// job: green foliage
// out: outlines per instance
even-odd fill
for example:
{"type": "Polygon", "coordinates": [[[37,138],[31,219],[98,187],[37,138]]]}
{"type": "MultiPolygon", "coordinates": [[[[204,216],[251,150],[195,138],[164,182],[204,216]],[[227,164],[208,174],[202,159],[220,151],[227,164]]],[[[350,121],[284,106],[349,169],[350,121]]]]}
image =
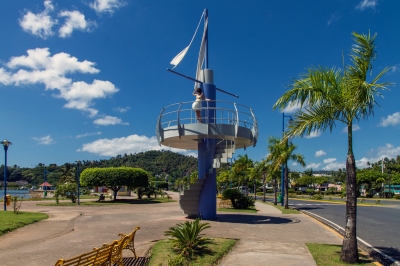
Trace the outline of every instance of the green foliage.
{"type": "Polygon", "coordinates": [[[400,194],[396,194],[395,197],[395,199],[400,199],[400,194]]]}
{"type": "Polygon", "coordinates": [[[239,189],[235,188],[231,189],[226,189],[223,193],[222,195],[224,199],[228,199],[231,201],[233,208],[238,209],[247,209],[255,206],[255,203],[254,198],[251,197],[243,194],[239,189]]]}
{"type": "Polygon", "coordinates": [[[323,194],[315,194],[311,196],[311,199],[316,200],[321,200],[325,197],[324,196],[323,194]]]}
{"type": "Polygon", "coordinates": [[[194,220],[196,221],[191,222],[187,221],[184,223],[177,224],[177,227],[172,227],[168,230],[164,232],[165,236],[171,236],[172,238],[173,245],[181,255],[186,256],[193,257],[193,255],[203,248],[203,245],[208,244],[209,240],[200,236],[200,233],[204,230],[211,227],[208,223],[200,223],[199,219],[194,220]]]}
{"type": "Polygon", "coordinates": [[[71,203],[75,203],[77,198],[77,185],[76,183],[68,182],[64,184],[59,184],[55,193],[55,198],[58,205],[60,197],[64,197],[69,199],[73,202],[71,203]]]}
{"type": "Polygon", "coordinates": [[[306,191],[306,194],[311,195],[312,195],[316,192],[315,191],[314,189],[306,189],[305,193],[306,191]]]}
{"type": "Polygon", "coordinates": [[[149,183],[149,174],[145,170],[137,168],[127,167],[118,167],[114,168],[88,168],[84,170],[81,174],[81,182],[82,186],[105,186],[114,191],[114,200],[116,200],[116,196],[121,187],[126,186],[130,189],[140,188],[144,188],[148,187],[149,183]]]}

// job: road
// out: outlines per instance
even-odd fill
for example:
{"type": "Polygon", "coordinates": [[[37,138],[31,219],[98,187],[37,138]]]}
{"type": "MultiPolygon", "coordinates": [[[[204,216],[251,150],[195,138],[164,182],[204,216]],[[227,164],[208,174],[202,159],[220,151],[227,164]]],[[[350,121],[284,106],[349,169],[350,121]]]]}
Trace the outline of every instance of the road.
{"type": "MultiPolygon", "coordinates": [[[[391,205],[379,206],[358,206],[357,211],[357,236],[381,251],[395,259],[400,261],[400,231],[398,226],[400,217],[400,202],[395,205],[392,200],[391,205]]],[[[290,200],[288,204],[301,210],[305,210],[311,212],[331,221],[344,228],[345,226],[345,204],[335,204],[327,202],[316,202],[297,200],[290,200]]]]}

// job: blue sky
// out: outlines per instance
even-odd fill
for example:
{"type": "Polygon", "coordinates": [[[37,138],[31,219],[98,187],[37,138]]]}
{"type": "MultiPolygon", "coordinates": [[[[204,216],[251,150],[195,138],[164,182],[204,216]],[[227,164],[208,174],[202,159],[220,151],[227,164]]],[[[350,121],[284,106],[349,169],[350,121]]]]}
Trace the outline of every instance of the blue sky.
{"type": "MultiPolygon", "coordinates": [[[[376,41],[378,56],[373,66],[373,76],[386,67],[392,68],[382,80],[400,84],[400,6],[397,1],[366,0],[308,1],[187,1],[181,0],[159,1],[82,0],[38,1],[13,0],[0,2],[0,138],[10,140],[14,144],[9,148],[8,164],[29,167],[42,163],[46,164],[105,159],[120,154],[167,148],[158,146],[155,136],[156,119],[163,107],[176,102],[192,101],[193,83],[166,71],[172,58],[189,44],[204,8],[209,9],[209,68],[214,71],[214,82],[218,88],[240,95],[239,100],[224,94],[216,95],[219,100],[235,101],[252,108],[258,120],[259,128],[259,139],[256,147],[237,151],[236,155],[246,153],[257,162],[267,155],[267,138],[271,136],[280,137],[282,128],[282,113],[272,110],[272,106],[285,91],[290,81],[311,66],[342,67],[342,51],[348,56],[352,42],[351,31],[379,33],[376,41]]],[[[367,161],[376,161],[385,156],[392,158],[400,154],[400,114],[398,85],[393,85],[378,102],[382,108],[376,107],[374,117],[355,123],[354,150],[358,167],[365,167],[367,161]]],[[[304,155],[308,166],[316,170],[336,170],[345,166],[347,142],[344,124],[337,124],[332,133],[328,131],[318,136],[294,140],[299,152],[304,155]]],[[[176,70],[190,76],[195,76],[198,51],[200,44],[200,34],[176,70]]],[[[305,170],[290,163],[291,169],[305,170]]],[[[185,154],[194,154],[194,151],[181,151],[185,154]]]]}

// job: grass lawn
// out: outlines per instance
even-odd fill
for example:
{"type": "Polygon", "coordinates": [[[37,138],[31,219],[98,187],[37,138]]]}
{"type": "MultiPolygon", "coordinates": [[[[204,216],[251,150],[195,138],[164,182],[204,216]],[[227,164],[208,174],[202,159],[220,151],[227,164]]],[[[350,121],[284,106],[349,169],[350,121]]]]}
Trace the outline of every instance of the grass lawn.
{"type": "Polygon", "coordinates": [[[218,208],[217,211],[222,212],[236,212],[253,213],[257,213],[257,210],[255,209],[242,209],[226,208],[218,208]]]}
{"type": "MultiPolygon", "coordinates": [[[[118,197],[116,201],[109,200],[105,201],[97,202],[97,199],[92,201],[82,201],[81,200],[80,205],[87,206],[105,206],[119,204],[155,204],[160,203],[175,202],[177,201],[169,199],[166,197],[157,197],[157,198],[127,199],[118,199],[118,197]]],[[[60,202],[57,204],[54,198],[54,202],[49,202],[39,203],[35,205],[44,206],[75,206],[79,205],[77,203],[73,203],[70,201],[66,201],[60,202]]]]}
{"type": "Polygon", "coordinates": [[[359,262],[358,264],[348,264],[341,261],[340,262],[341,245],[318,244],[306,244],[315,261],[316,261],[317,266],[334,266],[349,265],[360,266],[358,265],[366,266],[370,266],[375,265],[372,259],[368,258],[369,257],[360,253],[359,262]]]}
{"type": "Polygon", "coordinates": [[[20,212],[16,214],[12,211],[1,211],[0,214],[0,236],[16,229],[27,225],[44,219],[48,218],[48,215],[43,213],[27,212],[20,212]]]}
{"type": "MultiPolygon", "coordinates": [[[[206,248],[201,251],[188,265],[214,265],[228,253],[232,247],[236,244],[237,240],[233,239],[216,238],[212,238],[212,243],[205,245],[206,248]]],[[[174,259],[177,255],[172,246],[172,242],[168,240],[160,240],[151,248],[150,253],[151,253],[150,260],[148,265],[150,266],[154,265],[155,266],[168,265],[168,259],[174,259]]]]}
{"type": "Polygon", "coordinates": [[[299,214],[300,212],[296,210],[291,208],[287,209],[286,209],[278,203],[278,205],[274,205],[273,203],[269,202],[265,202],[259,201],[262,203],[270,205],[276,208],[282,212],[282,214],[299,214]]]}

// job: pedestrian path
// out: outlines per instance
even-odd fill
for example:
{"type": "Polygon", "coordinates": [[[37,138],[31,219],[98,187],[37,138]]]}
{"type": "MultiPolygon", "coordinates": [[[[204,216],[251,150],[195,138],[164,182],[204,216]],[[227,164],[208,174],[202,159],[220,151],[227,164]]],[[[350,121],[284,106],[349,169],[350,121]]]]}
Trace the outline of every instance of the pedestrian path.
{"type": "MultiPolygon", "coordinates": [[[[165,238],[164,232],[177,224],[187,220],[180,209],[178,201],[168,203],[154,204],[121,204],[105,206],[76,206],[72,207],[44,206],[39,206],[34,202],[22,202],[21,211],[31,211],[48,213],[51,219],[24,227],[0,237],[0,262],[1,266],[22,265],[54,265],[59,258],[70,258],[118,238],[118,233],[127,233],[137,226],[141,227],[135,237],[135,246],[138,256],[145,256],[149,248],[157,240],[165,238]]],[[[303,214],[283,214],[271,205],[256,202],[257,213],[233,213],[217,212],[217,220],[203,222],[209,222],[211,227],[204,231],[206,237],[219,237],[239,239],[238,243],[233,249],[222,261],[219,265],[277,265],[281,266],[292,265],[316,265],[305,244],[310,243],[341,244],[341,239],[311,218],[303,214]]],[[[168,192],[174,200],[180,197],[178,193],[168,192]]]]}

